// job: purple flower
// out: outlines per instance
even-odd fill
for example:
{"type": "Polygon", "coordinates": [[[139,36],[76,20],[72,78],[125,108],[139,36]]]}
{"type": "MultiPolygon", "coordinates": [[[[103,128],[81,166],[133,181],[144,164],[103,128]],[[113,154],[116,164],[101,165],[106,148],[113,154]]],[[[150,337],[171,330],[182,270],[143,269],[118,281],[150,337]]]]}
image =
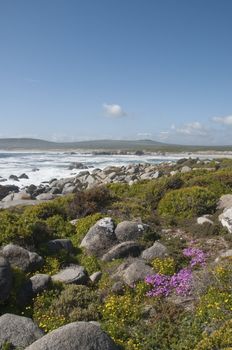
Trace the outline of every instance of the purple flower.
{"type": "Polygon", "coordinates": [[[187,257],[191,258],[190,265],[192,267],[196,266],[197,265],[203,266],[205,265],[206,255],[201,249],[189,247],[183,250],[183,255],[187,257]]]}

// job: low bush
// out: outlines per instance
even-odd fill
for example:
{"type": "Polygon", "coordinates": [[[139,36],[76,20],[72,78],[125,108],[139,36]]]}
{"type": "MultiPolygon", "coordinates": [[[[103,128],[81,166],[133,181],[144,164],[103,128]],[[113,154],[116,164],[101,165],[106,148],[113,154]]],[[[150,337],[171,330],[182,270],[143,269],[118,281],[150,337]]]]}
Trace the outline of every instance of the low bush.
{"type": "Polygon", "coordinates": [[[165,194],[159,204],[158,211],[161,216],[166,217],[173,217],[184,218],[197,216],[211,213],[215,210],[216,206],[216,196],[210,191],[204,188],[199,187],[195,186],[190,188],[184,188],[177,190],[172,190],[165,194]]]}

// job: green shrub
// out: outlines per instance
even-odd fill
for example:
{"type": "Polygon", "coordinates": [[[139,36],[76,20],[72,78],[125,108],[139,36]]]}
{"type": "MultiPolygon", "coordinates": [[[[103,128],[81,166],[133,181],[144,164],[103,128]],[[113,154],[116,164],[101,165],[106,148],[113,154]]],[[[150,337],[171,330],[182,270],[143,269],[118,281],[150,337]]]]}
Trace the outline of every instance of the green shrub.
{"type": "Polygon", "coordinates": [[[160,215],[164,217],[174,217],[183,218],[192,217],[208,213],[212,213],[216,207],[216,196],[211,192],[207,189],[195,186],[196,187],[177,189],[179,190],[173,190],[167,193],[162,199],[159,204],[158,210],[160,215]]]}
{"type": "Polygon", "coordinates": [[[78,321],[83,321],[98,320],[100,315],[98,309],[100,300],[97,293],[93,290],[85,286],[67,285],[48,291],[46,291],[34,298],[33,315],[34,319],[45,332],[48,332],[68,323],[78,321]]]}
{"type": "Polygon", "coordinates": [[[99,262],[97,258],[94,256],[87,255],[83,252],[82,254],[78,255],[78,258],[77,256],[80,265],[85,267],[85,268],[89,275],[102,269],[99,262]]]}

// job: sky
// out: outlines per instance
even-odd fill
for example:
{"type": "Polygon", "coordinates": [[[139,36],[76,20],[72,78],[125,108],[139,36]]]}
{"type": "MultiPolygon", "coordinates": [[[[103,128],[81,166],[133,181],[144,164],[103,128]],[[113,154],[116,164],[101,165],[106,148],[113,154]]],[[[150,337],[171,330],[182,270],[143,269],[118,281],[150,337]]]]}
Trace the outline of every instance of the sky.
{"type": "Polygon", "coordinates": [[[151,139],[168,143],[207,145],[232,144],[232,0],[0,0],[0,137],[33,137],[56,141],[68,141],[98,139],[151,139]]]}

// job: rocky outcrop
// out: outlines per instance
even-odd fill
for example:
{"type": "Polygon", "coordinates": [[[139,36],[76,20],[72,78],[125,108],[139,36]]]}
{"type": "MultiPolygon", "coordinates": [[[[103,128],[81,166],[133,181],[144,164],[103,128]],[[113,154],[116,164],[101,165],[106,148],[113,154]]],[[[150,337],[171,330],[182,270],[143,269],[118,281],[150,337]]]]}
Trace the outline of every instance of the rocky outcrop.
{"type": "Polygon", "coordinates": [[[219,200],[218,204],[217,209],[227,209],[232,207],[232,194],[225,194],[227,195],[222,195],[219,200]]]}
{"type": "Polygon", "coordinates": [[[125,258],[129,256],[135,257],[140,255],[140,254],[142,250],[142,245],[134,241],[126,241],[128,242],[124,242],[120,243],[112,248],[105,254],[103,255],[102,260],[103,261],[108,262],[114,260],[114,259],[125,258]]]}
{"type": "Polygon", "coordinates": [[[119,350],[119,349],[110,337],[98,326],[92,323],[88,322],[75,322],[66,325],[55,330],[46,335],[29,346],[24,350],[119,350]]]}
{"type": "Polygon", "coordinates": [[[114,245],[118,243],[117,242],[116,236],[114,231],[115,225],[112,219],[108,217],[101,219],[93,226],[90,229],[82,241],[80,245],[80,246],[84,248],[91,254],[93,254],[97,256],[101,256],[114,245]]]}
{"type": "Polygon", "coordinates": [[[84,285],[88,283],[89,279],[88,275],[84,267],[82,266],[76,265],[72,265],[70,266],[65,268],[60,271],[56,274],[52,276],[52,280],[55,281],[61,282],[67,284],[82,284],[84,285]]]}
{"type": "Polygon", "coordinates": [[[143,236],[147,229],[148,231],[149,226],[138,222],[128,221],[124,221],[120,223],[119,223],[116,228],[115,231],[116,236],[119,242],[123,242],[127,241],[136,240],[143,236]]]}
{"type": "Polygon", "coordinates": [[[33,343],[44,335],[43,331],[29,318],[24,317],[11,314],[5,314],[0,317],[0,348],[5,343],[10,343],[13,347],[23,349],[33,343]]]}
{"type": "Polygon", "coordinates": [[[36,253],[35,252],[31,252],[17,245],[12,244],[8,244],[2,248],[1,253],[9,262],[12,266],[19,268],[26,272],[29,272],[34,271],[39,268],[43,265],[43,258],[36,253]]]}
{"type": "Polygon", "coordinates": [[[4,257],[0,256],[0,302],[4,302],[9,296],[11,288],[12,282],[12,275],[10,265],[8,262],[4,257]]]}

